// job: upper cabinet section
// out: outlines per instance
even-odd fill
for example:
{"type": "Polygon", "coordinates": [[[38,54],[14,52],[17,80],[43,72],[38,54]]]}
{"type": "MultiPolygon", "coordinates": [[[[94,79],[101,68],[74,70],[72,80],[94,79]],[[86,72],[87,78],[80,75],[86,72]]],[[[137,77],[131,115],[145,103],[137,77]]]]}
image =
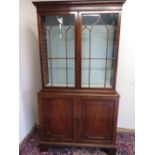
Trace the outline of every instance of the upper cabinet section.
{"type": "Polygon", "coordinates": [[[57,88],[94,89],[115,89],[116,74],[117,68],[118,47],[119,41],[120,22],[122,3],[123,5],[124,0],[102,0],[90,1],[72,0],[70,1],[62,1],[32,2],[37,6],[38,22],[41,66],[42,84],[44,88],[57,88]]]}

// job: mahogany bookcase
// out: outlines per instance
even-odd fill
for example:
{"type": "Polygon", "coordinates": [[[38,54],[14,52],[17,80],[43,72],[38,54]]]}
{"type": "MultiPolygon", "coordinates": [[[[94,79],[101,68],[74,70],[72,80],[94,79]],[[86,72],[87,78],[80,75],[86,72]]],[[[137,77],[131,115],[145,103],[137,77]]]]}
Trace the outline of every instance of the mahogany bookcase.
{"type": "Polygon", "coordinates": [[[112,155],[116,154],[116,144],[115,146],[117,120],[119,100],[119,95],[115,89],[116,83],[119,37],[120,30],[121,12],[124,0],[71,0],[69,1],[53,1],[33,2],[37,9],[38,24],[40,55],[41,72],[42,82],[42,88],[38,93],[38,99],[40,131],[40,149],[43,150],[52,145],[86,146],[93,147],[103,147],[108,153],[112,155]]]}

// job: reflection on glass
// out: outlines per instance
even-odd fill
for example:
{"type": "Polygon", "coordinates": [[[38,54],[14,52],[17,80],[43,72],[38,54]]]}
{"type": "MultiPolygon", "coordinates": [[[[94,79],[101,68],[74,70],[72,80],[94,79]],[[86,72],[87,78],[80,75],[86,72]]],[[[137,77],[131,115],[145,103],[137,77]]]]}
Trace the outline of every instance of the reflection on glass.
{"type": "Polygon", "coordinates": [[[75,85],[75,61],[74,36],[74,16],[72,15],[67,15],[63,16],[45,16],[44,19],[44,23],[46,31],[47,51],[48,63],[48,84],[45,86],[65,87],[74,87],[75,85]]]}
{"type": "Polygon", "coordinates": [[[82,87],[109,88],[111,88],[113,83],[114,69],[114,65],[113,67],[114,61],[114,41],[115,25],[117,18],[117,14],[86,14],[82,16],[82,46],[82,87]]]}

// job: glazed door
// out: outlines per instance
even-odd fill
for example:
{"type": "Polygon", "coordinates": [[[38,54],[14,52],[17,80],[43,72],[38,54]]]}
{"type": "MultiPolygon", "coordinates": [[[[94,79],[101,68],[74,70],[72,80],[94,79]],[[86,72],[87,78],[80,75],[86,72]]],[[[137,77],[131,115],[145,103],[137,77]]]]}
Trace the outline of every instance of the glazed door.
{"type": "Polygon", "coordinates": [[[58,96],[59,97],[55,97],[41,98],[40,104],[39,106],[40,110],[40,114],[41,134],[42,140],[53,141],[63,141],[70,142],[74,140],[74,107],[75,101],[74,97],[58,96]]]}
{"type": "Polygon", "coordinates": [[[113,100],[106,99],[102,97],[82,97],[81,100],[81,141],[84,142],[96,142],[101,143],[103,142],[112,140],[112,133],[114,117],[114,105],[115,101],[113,100]]]}
{"type": "Polygon", "coordinates": [[[84,88],[102,88],[109,89],[114,87],[115,78],[115,74],[116,66],[115,68],[117,58],[116,35],[118,31],[117,27],[118,19],[118,13],[96,12],[81,12],[81,64],[82,62],[81,69],[81,87],[84,88]]]}
{"type": "Polygon", "coordinates": [[[42,72],[43,86],[46,87],[55,87],[74,88],[75,86],[75,56],[76,44],[75,40],[76,36],[75,34],[76,30],[76,12],[69,14],[71,13],[63,12],[65,13],[57,12],[59,13],[55,13],[47,15],[42,15],[40,19],[41,23],[40,34],[42,44],[41,45],[41,58],[42,72]]]}

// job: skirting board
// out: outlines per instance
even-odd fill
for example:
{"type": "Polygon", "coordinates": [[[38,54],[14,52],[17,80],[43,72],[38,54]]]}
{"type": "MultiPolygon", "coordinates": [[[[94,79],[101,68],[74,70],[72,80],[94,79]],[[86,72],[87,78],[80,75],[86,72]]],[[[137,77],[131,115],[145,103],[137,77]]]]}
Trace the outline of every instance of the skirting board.
{"type": "Polygon", "coordinates": [[[117,132],[129,132],[134,133],[136,131],[134,129],[122,128],[117,128],[117,132]]]}

